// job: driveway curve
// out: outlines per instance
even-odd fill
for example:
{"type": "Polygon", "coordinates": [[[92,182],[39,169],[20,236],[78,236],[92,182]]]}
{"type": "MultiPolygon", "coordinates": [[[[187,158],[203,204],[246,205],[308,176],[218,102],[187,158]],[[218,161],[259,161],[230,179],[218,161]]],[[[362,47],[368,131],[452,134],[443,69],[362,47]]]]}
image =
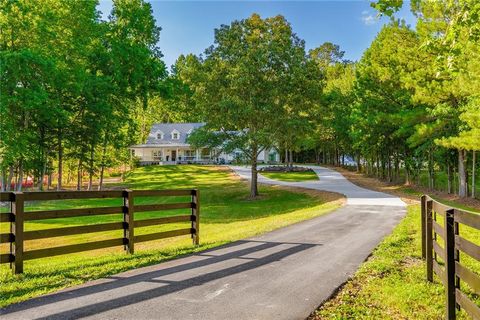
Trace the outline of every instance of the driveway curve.
{"type": "MultiPolygon", "coordinates": [[[[328,214],[267,233],[261,236],[243,240],[167,262],[126,272],[0,309],[1,319],[233,319],[304,319],[354,273],[385,235],[389,234],[406,212],[404,203],[395,197],[355,186],[338,173],[329,169],[314,167],[315,172],[321,177],[318,182],[287,183],[260,177],[260,183],[285,185],[339,192],[348,196],[347,205],[328,214]]],[[[231,167],[239,175],[248,179],[250,170],[240,167],[231,167]]]]}
{"type": "MultiPolygon", "coordinates": [[[[345,195],[347,199],[347,205],[365,205],[394,206],[405,207],[405,203],[399,198],[385,193],[374,191],[360,187],[352,183],[341,174],[338,172],[327,168],[316,166],[306,166],[315,171],[320,180],[316,181],[289,182],[270,179],[259,174],[258,179],[259,183],[274,185],[280,185],[297,187],[335,192],[345,195]]],[[[251,169],[247,167],[237,166],[230,166],[241,178],[249,180],[251,179],[251,169]]]]}

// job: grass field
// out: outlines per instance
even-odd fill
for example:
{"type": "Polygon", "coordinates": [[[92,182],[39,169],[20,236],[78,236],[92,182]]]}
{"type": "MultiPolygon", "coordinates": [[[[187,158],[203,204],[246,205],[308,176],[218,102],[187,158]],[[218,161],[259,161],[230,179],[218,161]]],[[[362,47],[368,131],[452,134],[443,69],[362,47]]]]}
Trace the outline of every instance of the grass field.
{"type": "MultiPolygon", "coordinates": [[[[445,298],[444,287],[440,283],[439,278],[435,276],[435,283],[426,282],[426,267],[421,258],[420,205],[410,205],[407,215],[395,229],[391,235],[384,239],[371,256],[362,266],[352,279],[341,289],[337,295],[322,306],[310,319],[432,319],[444,319],[445,305],[445,298]]],[[[461,225],[461,235],[472,242],[480,244],[480,231],[461,225]]],[[[465,254],[461,254],[461,263],[480,274],[480,264],[465,254]]],[[[463,310],[458,315],[458,319],[469,319],[463,310]]],[[[468,287],[463,282],[462,289],[469,291],[468,287]]],[[[478,301],[477,295],[470,296],[478,301]]],[[[438,238],[441,245],[443,245],[441,238],[438,238]]]]}
{"type": "MultiPolygon", "coordinates": [[[[339,195],[294,192],[276,187],[260,186],[260,199],[253,201],[248,200],[249,186],[223,167],[193,166],[152,166],[139,168],[128,175],[124,186],[133,189],[172,189],[199,188],[201,192],[201,245],[197,247],[192,246],[190,236],[185,236],[136,244],[136,252],[133,256],[125,254],[122,248],[112,248],[28,261],[25,262],[25,274],[17,276],[12,276],[7,264],[0,266],[0,307],[56,290],[137,267],[153,264],[185,254],[191,253],[262,233],[323,214],[341,206],[341,199],[339,195]]],[[[31,241],[25,241],[25,250],[58,246],[121,237],[123,231],[111,231],[31,241]]],[[[113,215],[44,220],[26,223],[25,230],[35,230],[77,225],[94,224],[122,220],[122,215],[113,215]]],[[[121,199],[98,199],[94,200],[75,200],[53,201],[29,204],[25,210],[44,210],[58,208],[104,206],[121,205],[121,199]]],[[[155,226],[136,229],[136,235],[188,227],[188,222],[162,226],[155,226]]],[[[155,217],[187,213],[189,209],[156,212],[136,213],[135,220],[155,217]]],[[[135,198],[135,204],[159,203],[159,200],[173,202],[190,199],[181,197],[156,199],[151,197],[135,198]]],[[[0,232],[7,232],[9,225],[0,223],[0,232]]],[[[7,244],[1,244],[0,253],[8,252],[7,244]]]]}
{"type": "Polygon", "coordinates": [[[307,181],[311,181],[318,180],[318,177],[315,172],[311,171],[305,171],[303,172],[260,172],[261,174],[262,175],[266,177],[271,179],[290,182],[307,181]]]}

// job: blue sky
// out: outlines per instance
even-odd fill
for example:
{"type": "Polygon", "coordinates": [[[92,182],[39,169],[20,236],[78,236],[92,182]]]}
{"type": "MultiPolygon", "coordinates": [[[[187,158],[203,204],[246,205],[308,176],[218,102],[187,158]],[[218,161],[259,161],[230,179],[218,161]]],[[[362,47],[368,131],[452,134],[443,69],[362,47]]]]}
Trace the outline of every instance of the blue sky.
{"type": "MultiPolygon", "coordinates": [[[[265,17],[281,14],[290,22],[295,33],[301,38],[305,40],[307,49],[314,48],[327,41],[340,45],[341,49],[345,51],[345,58],[351,60],[358,60],[384,24],[389,22],[387,18],[377,18],[375,10],[369,6],[370,0],[303,1],[160,1],[151,1],[157,25],[161,26],[162,30],[159,45],[164,56],[165,63],[169,67],[173,64],[179,55],[191,53],[200,54],[208,47],[213,44],[214,29],[223,24],[228,24],[232,21],[249,17],[253,12],[265,17]]],[[[411,13],[405,8],[396,15],[414,27],[415,20],[411,13]]],[[[106,17],[111,8],[111,2],[107,0],[101,0],[99,8],[106,17]]]]}

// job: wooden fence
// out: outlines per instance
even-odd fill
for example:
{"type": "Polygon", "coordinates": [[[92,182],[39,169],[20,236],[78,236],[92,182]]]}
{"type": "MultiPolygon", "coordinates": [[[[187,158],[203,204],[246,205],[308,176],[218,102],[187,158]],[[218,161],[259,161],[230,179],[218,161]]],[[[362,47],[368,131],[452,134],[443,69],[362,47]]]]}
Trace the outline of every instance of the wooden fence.
{"type": "Polygon", "coordinates": [[[0,213],[0,222],[10,222],[10,233],[0,233],[0,243],[10,243],[10,253],[0,254],[0,263],[9,263],[14,273],[23,273],[23,264],[25,260],[29,260],[65,254],[118,246],[123,246],[128,253],[134,253],[134,247],[135,243],[190,234],[195,245],[199,245],[199,231],[200,213],[199,190],[151,190],[87,191],[33,192],[0,192],[0,202],[10,202],[10,212],[0,213]],[[24,211],[24,201],[80,199],[94,199],[96,198],[118,198],[123,199],[123,206],[67,209],[38,211],[24,211]],[[24,251],[24,241],[106,231],[123,230],[123,237],[99,241],[24,251]],[[30,231],[24,231],[24,221],[33,221],[49,219],[116,214],[123,213],[123,220],[116,222],[30,231]],[[135,236],[135,228],[173,223],[190,221],[190,227],[170,231],[166,231],[135,236]],[[135,197],[146,197],[144,196],[155,197],[180,196],[191,196],[190,202],[134,205],[135,197]],[[170,210],[175,209],[189,209],[189,215],[179,215],[141,220],[134,220],[135,212],[170,210]]]}
{"type": "Polygon", "coordinates": [[[427,270],[427,280],[432,282],[434,273],[440,278],[446,289],[446,319],[456,319],[456,308],[462,308],[474,319],[480,319],[480,308],[461,289],[461,282],[466,283],[473,293],[480,296],[480,276],[460,263],[461,253],[466,254],[477,261],[480,261],[480,247],[461,236],[462,225],[480,230],[480,215],[475,213],[446,206],[425,195],[421,197],[422,229],[422,257],[426,260],[427,270]],[[443,247],[439,244],[439,237],[443,238],[443,247]]]}

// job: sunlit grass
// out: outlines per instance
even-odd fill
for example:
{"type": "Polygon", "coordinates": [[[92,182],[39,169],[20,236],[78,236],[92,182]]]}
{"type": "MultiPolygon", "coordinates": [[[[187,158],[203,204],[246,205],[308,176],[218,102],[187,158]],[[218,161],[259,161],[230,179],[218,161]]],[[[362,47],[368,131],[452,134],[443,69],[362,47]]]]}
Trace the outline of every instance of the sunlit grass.
{"type": "Polygon", "coordinates": [[[319,179],[316,173],[312,171],[308,171],[298,172],[290,171],[292,172],[261,172],[261,175],[271,179],[290,182],[307,181],[314,181],[319,179]]]}

